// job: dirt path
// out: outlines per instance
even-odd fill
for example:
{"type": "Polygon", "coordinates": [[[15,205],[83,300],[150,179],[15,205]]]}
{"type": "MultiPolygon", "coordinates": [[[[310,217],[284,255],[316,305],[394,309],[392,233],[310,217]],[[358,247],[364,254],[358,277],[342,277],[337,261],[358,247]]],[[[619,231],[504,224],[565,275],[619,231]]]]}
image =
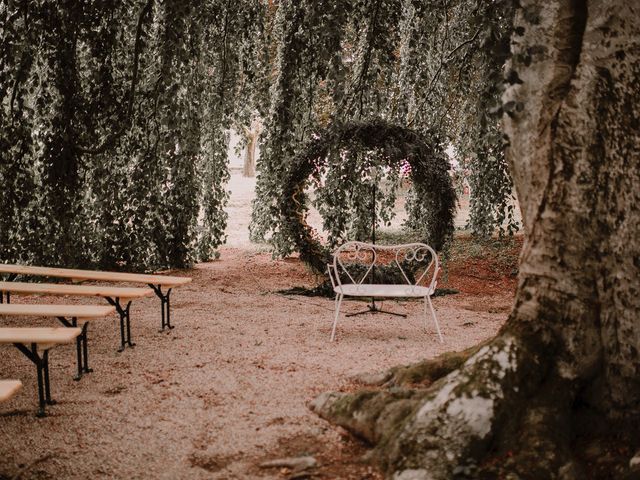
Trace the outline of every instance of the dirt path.
{"type": "MultiPolygon", "coordinates": [[[[35,368],[13,347],[1,346],[0,378],[20,378],[26,386],[15,399],[0,405],[0,476],[13,477],[21,468],[44,457],[21,478],[157,478],[176,479],[285,478],[285,472],[258,470],[257,462],[281,454],[316,453],[328,478],[368,478],[378,478],[375,471],[354,461],[358,446],[309,411],[305,404],[321,391],[350,388],[350,376],[362,372],[375,371],[473,345],[495,333],[506,317],[511,300],[510,293],[481,297],[458,294],[434,299],[446,340],[444,346],[438,343],[433,331],[421,331],[420,304],[400,302],[386,306],[409,314],[408,318],[361,316],[341,321],[337,343],[328,343],[333,303],[330,299],[281,296],[276,290],[314,282],[298,260],[272,261],[269,255],[238,249],[223,249],[221,259],[181,273],[193,276],[193,283],[176,291],[173,298],[175,331],[159,333],[159,305],[155,297],[134,303],[131,326],[136,348],[117,354],[117,320],[93,321],[90,330],[90,360],[95,370],[79,382],[73,382],[74,348],[64,346],[52,352],[53,395],[59,402],[45,419],[34,419],[36,393],[35,368]]],[[[46,297],[14,299],[22,303],[55,301],[46,297]]],[[[355,311],[363,305],[349,302],[344,310],[355,311]]],[[[18,321],[1,320],[4,325],[19,325],[18,321]]],[[[51,322],[33,321],[27,323],[54,326],[51,322]]]]}

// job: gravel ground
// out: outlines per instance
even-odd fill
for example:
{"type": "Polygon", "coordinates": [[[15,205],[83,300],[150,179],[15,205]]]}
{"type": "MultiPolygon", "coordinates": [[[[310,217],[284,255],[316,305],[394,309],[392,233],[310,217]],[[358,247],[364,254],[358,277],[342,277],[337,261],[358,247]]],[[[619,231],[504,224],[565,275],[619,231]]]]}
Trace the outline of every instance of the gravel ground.
{"type": "MultiPolygon", "coordinates": [[[[350,377],[357,373],[379,371],[397,364],[411,363],[446,351],[463,349],[494,335],[504,322],[512,300],[510,293],[487,296],[453,295],[434,299],[446,343],[439,345],[433,329],[421,330],[421,304],[408,302],[386,302],[385,307],[410,314],[408,318],[364,315],[340,321],[337,343],[328,343],[333,309],[332,299],[282,296],[276,290],[304,284],[311,285],[314,280],[296,259],[272,261],[269,255],[245,249],[224,248],[220,261],[202,264],[189,271],[175,273],[193,276],[193,283],[176,290],[172,298],[174,331],[159,333],[159,303],[155,297],[133,303],[132,332],[136,347],[117,354],[118,330],[116,318],[93,321],[89,333],[90,362],[95,371],[76,383],[72,379],[75,365],[72,345],[53,349],[51,363],[53,397],[60,403],[49,408],[47,418],[35,419],[36,401],[35,367],[12,346],[0,346],[0,378],[19,378],[25,387],[14,399],[0,405],[0,476],[12,477],[25,468],[21,478],[83,479],[88,478],[242,479],[249,478],[282,478],[282,472],[255,469],[258,462],[278,452],[278,444],[298,436],[314,437],[326,449],[341,449],[344,440],[340,431],[313,415],[305,405],[321,391],[353,388],[350,377]]],[[[55,325],[52,321],[1,319],[3,325],[55,325]]],[[[18,303],[61,301],[49,297],[14,297],[18,303]]],[[[363,303],[345,302],[344,312],[361,310],[363,303]]]]}

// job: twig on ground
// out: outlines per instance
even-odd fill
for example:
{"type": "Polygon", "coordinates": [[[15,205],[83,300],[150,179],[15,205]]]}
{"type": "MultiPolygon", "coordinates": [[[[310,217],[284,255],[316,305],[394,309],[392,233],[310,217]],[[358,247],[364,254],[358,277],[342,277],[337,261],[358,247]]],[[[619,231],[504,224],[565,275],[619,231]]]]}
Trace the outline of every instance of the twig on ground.
{"type": "Polygon", "coordinates": [[[40,463],[44,462],[50,458],[52,458],[54,454],[50,452],[38,458],[37,458],[25,466],[16,473],[10,480],[17,480],[30,470],[35,466],[40,463]]]}

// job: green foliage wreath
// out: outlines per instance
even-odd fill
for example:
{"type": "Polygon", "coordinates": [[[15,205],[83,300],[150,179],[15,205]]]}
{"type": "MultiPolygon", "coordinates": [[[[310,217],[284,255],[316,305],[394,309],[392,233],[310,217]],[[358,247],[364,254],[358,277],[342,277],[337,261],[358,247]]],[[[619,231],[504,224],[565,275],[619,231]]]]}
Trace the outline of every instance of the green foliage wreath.
{"type": "Polygon", "coordinates": [[[442,249],[453,233],[456,196],[449,173],[450,165],[441,142],[402,126],[377,119],[365,122],[338,123],[315,135],[294,158],[283,181],[283,189],[279,204],[283,230],[279,233],[293,242],[302,260],[317,272],[324,272],[330,256],[330,250],[321,244],[317,234],[306,222],[308,208],[305,190],[310,178],[318,177],[330,169],[341,168],[341,178],[346,181],[350,175],[355,183],[366,169],[387,169],[398,172],[403,165],[409,164],[413,191],[413,197],[409,214],[409,226],[420,233],[426,243],[438,250],[442,249]],[[375,154],[362,156],[365,165],[348,164],[346,158],[357,158],[356,152],[375,152],[375,154]]]}

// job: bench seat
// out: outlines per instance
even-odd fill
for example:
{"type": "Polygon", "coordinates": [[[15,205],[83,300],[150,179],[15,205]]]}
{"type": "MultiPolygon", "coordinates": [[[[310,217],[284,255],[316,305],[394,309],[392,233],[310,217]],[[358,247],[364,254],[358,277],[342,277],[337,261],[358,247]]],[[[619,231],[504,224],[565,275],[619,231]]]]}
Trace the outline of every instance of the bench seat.
{"type": "Polygon", "coordinates": [[[10,282],[0,281],[0,291],[15,294],[30,295],[30,294],[53,295],[87,296],[120,298],[122,300],[135,299],[153,295],[153,290],[149,288],[123,287],[97,286],[60,284],[20,282],[10,282]]]}
{"type": "Polygon", "coordinates": [[[428,287],[422,286],[410,285],[374,284],[343,284],[334,288],[335,293],[347,296],[386,298],[423,298],[433,294],[432,290],[428,287]]]}
{"type": "Polygon", "coordinates": [[[12,344],[16,343],[25,344],[47,344],[50,349],[52,345],[72,343],[82,332],[80,328],[55,327],[51,328],[47,327],[0,327],[0,344],[12,344]]]}
{"type": "Polygon", "coordinates": [[[2,294],[6,293],[6,304],[10,303],[11,294],[26,295],[36,294],[49,295],[94,296],[103,298],[116,309],[120,318],[120,346],[119,351],[123,351],[126,345],[134,346],[131,340],[130,315],[130,307],[132,300],[152,295],[154,291],[150,288],[128,287],[96,286],[41,283],[5,281],[0,281],[0,303],[2,303],[2,294]]]}
{"type": "Polygon", "coordinates": [[[45,416],[45,406],[53,404],[50,392],[49,355],[49,349],[56,345],[71,343],[83,333],[81,328],[60,327],[56,328],[38,327],[25,327],[21,328],[9,327],[2,327],[0,331],[0,344],[12,344],[36,366],[37,374],[39,405],[37,416],[41,417],[45,416]]]}
{"type": "Polygon", "coordinates": [[[0,380],[0,402],[6,401],[13,397],[22,386],[22,382],[18,380],[0,380]]]}
{"type": "MultiPolygon", "coordinates": [[[[93,281],[137,283],[147,284],[161,301],[161,329],[172,329],[171,320],[170,295],[173,288],[188,284],[193,280],[189,277],[181,277],[165,275],[118,272],[33,266],[16,264],[0,264],[0,274],[7,274],[10,281],[14,280],[19,275],[23,275],[64,278],[79,282],[88,280],[93,281]]],[[[121,318],[121,336],[124,337],[123,330],[126,322],[126,332],[130,333],[128,306],[120,305],[120,299],[109,297],[104,298],[116,307],[121,318]]],[[[124,345],[134,346],[129,335],[127,339],[123,339],[120,350],[124,349],[124,345]]],[[[7,291],[7,303],[9,303],[10,295],[7,291]]],[[[0,296],[0,304],[3,300],[0,296]]]]}
{"type": "MultiPolygon", "coordinates": [[[[82,332],[81,335],[76,337],[77,371],[76,379],[79,380],[83,374],[91,371],[88,365],[88,344],[87,339],[88,321],[96,319],[105,318],[115,312],[115,307],[111,306],[85,305],[36,304],[6,304],[0,304],[0,316],[25,317],[43,317],[56,319],[66,327],[81,327],[82,332]],[[85,322],[80,326],[79,322],[85,322]]],[[[44,340],[35,343],[51,343],[44,340]]]]}
{"type": "Polygon", "coordinates": [[[0,264],[0,273],[49,277],[67,278],[76,281],[93,280],[97,281],[142,283],[160,285],[167,287],[171,287],[185,285],[193,280],[189,277],[180,277],[164,275],[139,274],[135,273],[99,271],[95,270],[72,269],[53,267],[46,267],[12,264],[0,264]]]}
{"type": "Polygon", "coordinates": [[[19,316],[32,316],[61,317],[83,319],[91,319],[105,317],[115,312],[115,308],[111,306],[85,305],[41,304],[0,304],[0,315],[19,316]]]}

